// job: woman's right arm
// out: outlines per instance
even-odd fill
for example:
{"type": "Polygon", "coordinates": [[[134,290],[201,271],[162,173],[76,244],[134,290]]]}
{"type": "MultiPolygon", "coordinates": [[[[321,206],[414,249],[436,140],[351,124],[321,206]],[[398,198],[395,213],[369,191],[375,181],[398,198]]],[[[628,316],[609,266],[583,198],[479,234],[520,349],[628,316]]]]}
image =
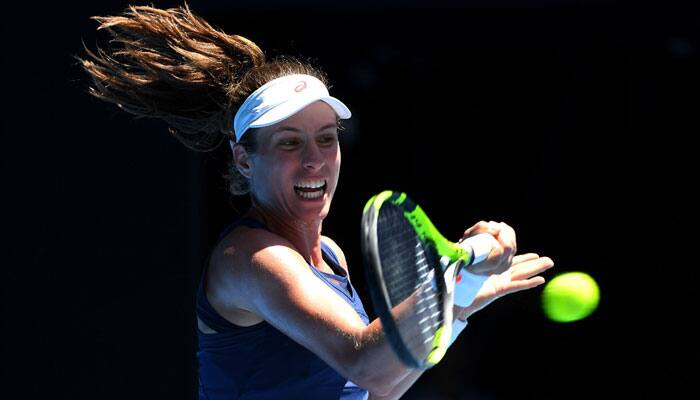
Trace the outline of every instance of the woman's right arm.
{"type": "MultiPolygon", "coordinates": [[[[301,345],[313,352],[342,375],[374,395],[385,396],[406,383],[411,383],[400,391],[405,391],[420,374],[401,363],[385,338],[380,320],[376,319],[366,326],[352,307],[313,274],[305,260],[285,239],[264,230],[250,230],[218,253],[215,260],[217,280],[211,302],[217,310],[236,308],[245,310],[260,317],[301,345]]],[[[488,232],[496,235],[498,243],[485,263],[495,269],[502,269],[505,258],[510,263],[510,257],[502,256],[514,251],[515,241],[514,233],[493,231],[485,224],[471,228],[469,234],[488,232]]]]}
{"type": "Polygon", "coordinates": [[[381,395],[389,392],[412,371],[400,362],[384,337],[380,320],[376,319],[366,326],[353,308],[313,274],[305,260],[282,237],[260,230],[246,232],[245,240],[232,240],[222,251],[216,252],[212,265],[216,283],[208,288],[211,304],[226,317],[226,311],[235,308],[243,309],[260,317],[301,345],[313,352],[343,376],[372,393],[381,395]]]}

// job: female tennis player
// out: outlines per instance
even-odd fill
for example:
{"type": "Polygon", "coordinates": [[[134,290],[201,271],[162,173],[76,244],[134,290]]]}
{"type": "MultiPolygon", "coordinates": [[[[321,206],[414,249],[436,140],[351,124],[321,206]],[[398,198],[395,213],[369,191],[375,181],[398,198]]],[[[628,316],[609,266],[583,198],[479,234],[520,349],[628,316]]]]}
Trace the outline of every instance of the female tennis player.
{"type": "MultiPolygon", "coordinates": [[[[380,320],[370,321],[354,288],[343,252],[332,239],[322,234],[322,223],[329,211],[338,182],[341,160],[338,138],[341,120],[351,118],[351,111],[339,100],[329,95],[325,75],[314,67],[287,56],[269,60],[253,41],[215,29],[185,6],[176,8],[130,7],[120,15],[94,18],[112,35],[111,48],[88,52],[81,63],[92,79],[91,94],[137,116],[160,118],[169,125],[171,133],[186,146],[197,151],[209,151],[224,143],[230,144],[232,157],[227,182],[232,194],[250,196],[252,207],[222,233],[206,265],[197,298],[200,399],[397,399],[417,380],[423,370],[413,370],[401,363],[386,341],[380,320]]],[[[487,232],[496,238],[491,253],[481,265],[480,272],[488,278],[468,307],[457,307],[455,325],[462,329],[468,316],[499,297],[544,283],[540,273],[553,265],[550,259],[532,254],[515,256],[517,238],[508,224],[481,221],[465,231],[465,237],[487,232]]]]}

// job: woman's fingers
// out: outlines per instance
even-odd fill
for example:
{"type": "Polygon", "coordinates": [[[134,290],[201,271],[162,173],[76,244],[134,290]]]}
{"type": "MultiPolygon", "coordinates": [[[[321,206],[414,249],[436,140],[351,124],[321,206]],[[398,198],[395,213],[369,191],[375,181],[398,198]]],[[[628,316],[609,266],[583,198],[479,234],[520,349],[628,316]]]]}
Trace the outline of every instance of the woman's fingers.
{"type": "MultiPolygon", "coordinates": [[[[505,251],[506,256],[510,260],[517,251],[517,247],[516,234],[513,228],[502,222],[498,224],[499,228],[498,239],[503,244],[505,251]]],[[[490,223],[496,224],[492,220],[490,223]]]]}
{"type": "Polygon", "coordinates": [[[539,258],[539,257],[540,256],[535,253],[525,253],[527,254],[523,254],[514,256],[512,263],[514,267],[517,264],[527,261],[539,258]]]}
{"type": "Polygon", "coordinates": [[[504,294],[510,294],[524,290],[530,289],[540,285],[544,283],[545,279],[537,275],[536,277],[528,279],[511,281],[508,285],[504,294]]]}
{"type": "Polygon", "coordinates": [[[518,281],[530,278],[545,271],[554,265],[553,261],[548,257],[540,257],[535,254],[523,254],[515,257],[511,269],[511,281],[518,281]]]}
{"type": "Polygon", "coordinates": [[[492,227],[488,222],[482,220],[478,222],[471,227],[464,231],[462,238],[463,239],[476,234],[483,233],[487,233],[495,235],[499,232],[492,227]]]}

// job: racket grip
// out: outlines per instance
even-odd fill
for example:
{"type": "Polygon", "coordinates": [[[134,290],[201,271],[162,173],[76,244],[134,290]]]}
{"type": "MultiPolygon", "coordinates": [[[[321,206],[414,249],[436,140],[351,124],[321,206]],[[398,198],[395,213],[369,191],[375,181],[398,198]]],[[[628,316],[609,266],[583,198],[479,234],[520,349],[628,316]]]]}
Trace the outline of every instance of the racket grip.
{"type": "Polygon", "coordinates": [[[491,251],[492,249],[495,238],[490,234],[486,233],[482,233],[467,238],[460,243],[466,243],[471,247],[473,256],[472,261],[470,265],[476,264],[486,259],[491,251]]]}

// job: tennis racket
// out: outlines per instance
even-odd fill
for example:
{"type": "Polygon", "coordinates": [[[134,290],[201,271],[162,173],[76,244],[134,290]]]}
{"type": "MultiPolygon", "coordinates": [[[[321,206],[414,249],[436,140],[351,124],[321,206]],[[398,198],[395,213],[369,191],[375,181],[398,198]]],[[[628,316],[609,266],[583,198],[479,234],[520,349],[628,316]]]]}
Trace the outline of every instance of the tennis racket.
{"type": "Polygon", "coordinates": [[[387,338],[398,357],[406,366],[424,369],[430,368],[442,359],[450,343],[453,315],[452,311],[455,280],[460,270],[486,258],[490,252],[493,239],[489,234],[476,235],[458,243],[453,243],[442,236],[429,219],[423,210],[403,193],[391,191],[384,191],[372,197],[364,207],[362,219],[362,247],[368,288],[375,310],[381,321],[387,338]]]}

